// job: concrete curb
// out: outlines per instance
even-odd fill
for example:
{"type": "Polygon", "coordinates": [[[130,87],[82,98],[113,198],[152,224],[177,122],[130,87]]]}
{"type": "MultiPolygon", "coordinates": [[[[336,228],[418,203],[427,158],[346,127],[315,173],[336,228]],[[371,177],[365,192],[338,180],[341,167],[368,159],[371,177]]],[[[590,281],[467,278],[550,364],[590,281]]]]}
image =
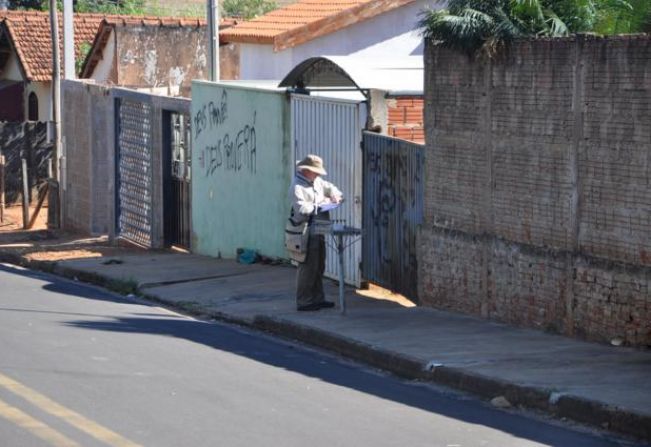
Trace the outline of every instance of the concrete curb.
{"type": "Polygon", "coordinates": [[[44,272],[49,273],[54,273],[55,262],[45,261],[35,261],[29,260],[25,258],[19,254],[11,252],[4,252],[0,251],[0,263],[6,263],[44,272]]]}
{"type": "Polygon", "coordinates": [[[486,400],[502,395],[514,406],[540,411],[558,418],[565,418],[601,429],[635,437],[647,442],[651,442],[651,416],[571,395],[559,393],[554,390],[515,384],[459,369],[442,366],[428,365],[419,360],[403,354],[380,348],[332,333],[279,318],[257,315],[252,320],[231,315],[226,313],[197,308],[187,308],[174,302],[141,291],[129,281],[119,281],[99,275],[61,266],[49,261],[30,261],[15,253],[0,252],[0,261],[33,269],[100,286],[119,293],[129,290],[150,301],[162,304],[199,317],[210,317],[221,321],[259,330],[288,339],[298,340],[309,345],[327,350],[407,379],[427,381],[472,394],[486,400]]]}
{"type": "Polygon", "coordinates": [[[625,409],[567,394],[561,394],[550,389],[534,387],[512,383],[455,368],[440,366],[431,368],[426,364],[409,356],[385,350],[328,332],[280,319],[257,315],[253,323],[254,327],[279,336],[291,338],[347,357],[392,373],[407,379],[427,381],[469,393],[482,398],[489,399],[502,395],[514,406],[541,411],[558,418],[565,418],[595,427],[639,438],[645,441],[651,441],[651,415],[639,414],[625,409]]]}

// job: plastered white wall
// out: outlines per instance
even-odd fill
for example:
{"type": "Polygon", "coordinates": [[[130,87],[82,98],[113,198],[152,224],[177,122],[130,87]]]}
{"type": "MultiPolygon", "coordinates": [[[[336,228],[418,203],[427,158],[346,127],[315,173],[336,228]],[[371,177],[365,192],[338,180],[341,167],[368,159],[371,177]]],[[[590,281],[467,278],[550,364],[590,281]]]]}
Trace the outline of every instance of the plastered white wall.
{"type": "Polygon", "coordinates": [[[8,60],[2,73],[2,79],[17,81],[23,81],[23,78],[18,59],[15,53],[13,51],[10,55],[8,60]]]}
{"type": "Polygon", "coordinates": [[[90,78],[94,79],[100,83],[103,83],[109,80],[114,62],[115,54],[115,35],[114,31],[111,31],[110,35],[102,54],[102,59],[97,64],[90,78]]]}
{"type": "Polygon", "coordinates": [[[31,92],[33,92],[37,95],[39,108],[38,121],[52,121],[52,99],[51,84],[50,80],[45,82],[31,82],[26,85],[25,92],[24,105],[25,117],[28,117],[28,99],[31,92]]]}
{"type": "Polygon", "coordinates": [[[272,45],[248,44],[240,44],[240,78],[244,80],[249,79],[282,79],[296,65],[310,57],[351,55],[387,57],[385,56],[396,56],[423,55],[422,39],[416,28],[419,13],[428,6],[434,9],[444,6],[421,0],[356,24],[289,49],[274,53],[272,45]]]}

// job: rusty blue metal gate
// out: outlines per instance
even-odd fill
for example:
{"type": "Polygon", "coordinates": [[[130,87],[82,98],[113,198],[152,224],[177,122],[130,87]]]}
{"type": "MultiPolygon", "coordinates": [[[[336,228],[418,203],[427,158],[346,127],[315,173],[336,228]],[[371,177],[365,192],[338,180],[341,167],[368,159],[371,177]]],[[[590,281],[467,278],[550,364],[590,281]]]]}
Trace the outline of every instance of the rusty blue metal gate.
{"type": "Polygon", "coordinates": [[[364,279],[405,296],[414,302],[418,302],[417,285],[417,276],[418,272],[416,238],[417,230],[423,219],[423,185],[424,146],[416,143],[364,131],[363,142],[364,171],[363,176],[363,226],[364,230],[362,272],[364,279]]]}
{"type": "Polygon", "coordinates": [[[116,98],[116,138],[116,227],[118,237],[146,247],[151,247],[152,243],[152,150],[152,108],[148,97],[136,93],[116,98]]]}

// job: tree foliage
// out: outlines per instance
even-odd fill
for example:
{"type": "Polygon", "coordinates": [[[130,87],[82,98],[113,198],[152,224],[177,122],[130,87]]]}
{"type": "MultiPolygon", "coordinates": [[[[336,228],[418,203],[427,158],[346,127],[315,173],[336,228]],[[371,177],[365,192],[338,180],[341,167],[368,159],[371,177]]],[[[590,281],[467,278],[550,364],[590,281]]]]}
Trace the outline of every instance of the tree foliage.
{"type": "Polygon", "coordinates": [[[612,10],[600,11],[595,27],[595,31],[601,34],[607,35],[614,34],[637,33],[644,32],[651,33],[651,0],[628,0],[629,7],[617,10],[614,14],[612,10]]]}
{"type": "Polygon", "coordinates": [[[265,14],[277,8],[276,3],[272,0],[223,0],[221,7],[224,15],[232,17],[241,17],[248,20],[257,16],[265,14]]]}
{"type": "MultiPolygon", "coordinates": [[[[206,14],[205,6],[194,3],[188,4],[181,2],[173,6],[164,7],[159,5],[158,0],[73,0],[73,8],[75,12],[86,13],[132,15],[163,16],[179,16],[202,17],[206,14]]],[[[49,11],[50,4],[50,0],[9,0],[9,9],[32,9],[44,11],[49,11]]],[[[57,7],[60,12],[62,9],[62,0],[57,0],[57,7]]]]}
{"type": "MultiPolygon", "coordinates": [[[[205,5],[179,3],[176,7],[164,7],[159,5],[157,0],[73,0],[74,11],[84,13],[119,14],[123,15],[176,16],[183,16],[202,17],[206,15],[205,5]]],[[[238,17],[249,19],[265,14],[277,8],[277,4],[272,0],[222,0],[220,6],[221,14],[230,17],[238,17]]],[[[33,9],[45,11],[49,10],[50,0],[9,0],[9,9],[33,9]]],[[[62,10],[62,0],[57,0],[58,10],[62,10]]]]}
{"type": "Polygon", "coordinates": [[[9,0],[8,5],[8,9],[21,10],[38,10],[42,9],[42,0],[9,0]]]}
{"type": "Polygon", "coordinates": [[[447,9],[437,11],[429,10],[422,13],[419,22],[419,27],[424,37],[439,41],[444,45],[471,53],[479,49],[491,54],[499,47],[518,37],[558,37],[580,32],[591,32],[595,31],[608,34],[619,32],[631,32],[640,31],[651,10],[651,2],[647,0],[450,0],[447,9]]]}
{"type": "Polygon", "coordinates": [[[144,0],[77,0],[75,6],[75,12],[88,13],[116,14],[133,15],[141,15],[145,14],[145,4],[144,0]]]}

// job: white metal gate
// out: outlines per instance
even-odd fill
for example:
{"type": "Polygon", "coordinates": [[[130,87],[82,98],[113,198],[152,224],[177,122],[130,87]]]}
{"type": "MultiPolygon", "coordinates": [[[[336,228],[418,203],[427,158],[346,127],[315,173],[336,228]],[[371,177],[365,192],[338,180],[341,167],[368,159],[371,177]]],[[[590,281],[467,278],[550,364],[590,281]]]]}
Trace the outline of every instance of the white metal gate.
{"type": "MultiPolygon", "coordinates": [[[[342,190],[345,200],[341,207],[331,213],[331,218],[357,228],[362,228],[362,152],[361,148],[362,132],[366,119],[366,111],[365,102],[317,97],[296,94],[291,96],[292,138],[294,163],[312,152],[322,157],[328,174],[326,178],[342,190]]],[[[359,287],[361,278],[360,267],[362,256],[362,246],[358,241],[347,248],[345,254],[345,282],[359,287]]],[[[332,278],[338,278],[337,254],[333,244],[328,243],[325,276],[332,278]]]]}

